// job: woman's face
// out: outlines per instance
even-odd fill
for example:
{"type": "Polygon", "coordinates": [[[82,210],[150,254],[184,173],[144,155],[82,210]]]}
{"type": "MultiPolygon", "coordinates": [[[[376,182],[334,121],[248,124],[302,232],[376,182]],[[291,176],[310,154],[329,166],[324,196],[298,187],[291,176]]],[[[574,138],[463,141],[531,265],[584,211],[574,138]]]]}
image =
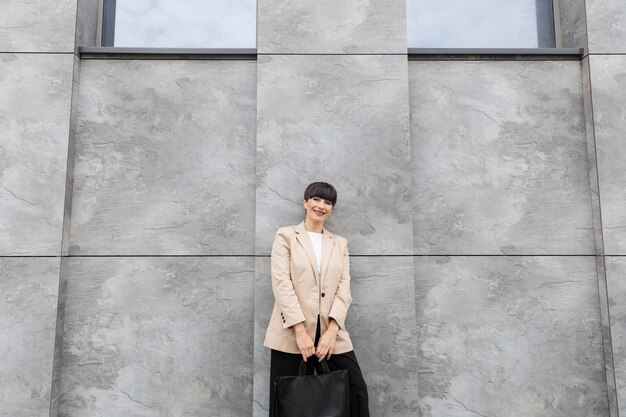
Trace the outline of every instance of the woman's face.
{"type": "Polygon", "coordinates": [[[324,222],[327,220],[333,209],[332,201],[326,200],[319,197],[312,197],[312,198],[305,200],[303,204],[306,211],[307,218],[314,222],[324,222]]]}

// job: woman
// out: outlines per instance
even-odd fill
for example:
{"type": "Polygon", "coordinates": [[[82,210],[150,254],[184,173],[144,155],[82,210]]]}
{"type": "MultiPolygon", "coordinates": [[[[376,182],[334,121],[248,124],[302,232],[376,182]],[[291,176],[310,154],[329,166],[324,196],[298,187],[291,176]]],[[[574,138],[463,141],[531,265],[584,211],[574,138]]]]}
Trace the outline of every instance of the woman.
{"type": "Polygon", "coordinates": [[[332,185],[322,182],[314,182],[307,187],[304,193],[305,220],[298,225],[278,228],[271,253],[271,267],[272,285],[275,301],[273,311],[263,345],[271,349],[270,382],[270,417],[273,417],[273,382],[276,376],[297,376],[301,360],[306,361],[309,373],[318,360],[327,359],[330,370],[349,368],[357,403],[353,407],[359,417],[369,417],[367,388],[355,355],[349,335],[345,327],[345,320],[351,299],[348,248],[345,239],[328,231],[324,226],[336,203],[337,193],[332,185]]]}

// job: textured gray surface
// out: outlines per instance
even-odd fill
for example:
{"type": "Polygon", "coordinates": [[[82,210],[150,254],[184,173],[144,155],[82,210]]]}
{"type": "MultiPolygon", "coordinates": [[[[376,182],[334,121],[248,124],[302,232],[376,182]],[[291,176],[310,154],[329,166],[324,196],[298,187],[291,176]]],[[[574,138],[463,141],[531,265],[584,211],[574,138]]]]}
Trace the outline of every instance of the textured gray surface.
{"type": "Polygon", "coordinates": [[[0,54],[0,200],[0,255],[60,255],[65,180],[68,146],[73,55],[0,54]]]}
{"type": "Polygon", "coordinates": [[[99,5],[102,1],[94,0],[77,0],[76,35],[76,46],[79,47],[83,46],[85,47],[100,46],[100,41],[97,37],[98,19],[99,18],[98,11],[99,5]]]}
{"type": "Polygon", "coordinates": [[[269,409],[269,383],[270,361],[270,350],[263,346],[266,330],[269,323],[272,312],[274,301],[271,284],[270,257],[255,257],[255,268],[254,313],[254,346],[253,413],[253,417],[268,417],[269,409]]]}
{"type": "Polygon", "coordinates": [[[585,0],[558,0],[560,20],[561,38],[561,44],[556,47],[573,48],[587,47],[587,30],[585,14],[585,0]]]}
{"type": "Polygon", "coordinates": [[[60,390],[61,358],[63,346],[63,341],[65,309],[66,299],[65,295],[66,291],[66,278],[70,257],[62,257],[58,258],[60,266],[58,291],[57,298],[56,321],[54,340],[53,363],[51,379],[51,389],[49,411],[49,417],[58,417],[60,394],[60,390]]]}
{"type": "Polygon", "coordinates": [[[584,417],[608,415],[595,263],[595,257],[421,257],[415,259],[417,321],[418,331],[420,415],[424,417],[489,416],[541,416],[584,417]]]}
{"type": "Polygon", "coordinates": [[[256,254],[269,254],[277,225],[297,223],[303,219],[303,191],[309,182],[323,180],[336,186],[339,194],[336,207],[327,225],[330,230],[342,229],[350,243],[351,254],[376,254],[395,255],[412,253],[409,137],[407,77],[406,56],[261,56],[258,60],[256,238],[256,254]]]}
{"type": "Polygon", "coordinates": [[[67,295],[61,386],[60,416],[71,417],[102,415],[113,417],[138,416],[202,416],[239,417],[251,414],[252,396],[252,374],[254,259],[250,257],[110,258],[71,258],[67,280],[67,295]]]}
{"type": "Polygon", "coordinates": [[[626,95],[626,56],[589,56],[592,89],[596,149],[597,153],[605,253],[609,255],[626,255],[626,194],[623,190],[626,186],[626,155],[624,151],[624,120],[626,120],[626,107],[623,103],[626,95]]]}
{"type": "Polygon", "coordinates": [[[611,316],[611,328],[612,342],[617,393],[617,398],[622,416],[626,411],[626,281],[624,278],[626,275],[626,257],[607,257],[607,284],[609,296],[609,304],[611,316]]]}
{"type": "Polygon", "coordinates": [[[74,170],[76,158],[75,157],[77,129],[77,118],[79,106],[80,74],[82,60],[78,57],[74,57],[74,63],[72,87],[71,107],[69,125],[69,135],[67,161],[65,186],[63,222],[61,248],[61,255],[65,256],[69,255],[70,234],[71,224],[71,214],[74,186],[74,170]]]}
{"type": "Polygon", "coordinates": [[[581,83],[580,64],[576,62],[410,62],[411,128],[411,151],[413,159],[415,254],[594,254],[594,248],[581,83]]]}
{"type": "Polygon", "coordinates": [[[413,261],[411,257],[351,257],[351,269],[353,301],[347,321],[352,340],[369,389],[371,416],[415,416],[418,410],[418,400],[417,347],[413,269],[413,261]]]}
{"type": "Polygon", "coordinates": [[[596,144],[594,127],[591,83],[589,61],[589,56],[582,61],[582,72],[584,107],[589,167],[591,206],[592,205],[594,238],[596,250],[596,262],[599,296],[599,309],[601,318],[604,356],[609,410],[609,415],[613,417],[618,415],[618,411],[615,375],[613,359],[612,338],[610,327],[609,303],[606,276],[606,270],[604,254],[604,236],[602,232],[602,222],[598,181],[596,144]]]}
{"type": "Polygon", "coordinates": [[[47,417],[49,412],[52,375],[58,288],[59,284],[59,260],[54,258],[0,258],[0,417],[47,417]]]}
{"type": "MultiPolygon", "coordinates": [[[[413,261],[411,257],[351,257],[351,287],[353,299],[346,324],[369,391],[371,416],[416,416],[418,406],[416,341],[414,308],[413,261]]],[[[255,297],[255,336],[254,417],[266,417],[269,400],[269,350],[262,346],[274,301],[271,288],[269,257],[257,258],[255,297]]]]}
{"type": "Polygon", "coordinates": [[[586,8],[586,16],[590,53],[626,53],[626,27],[624,23],[626,20],[626,3],[622,0],[585,0],[586,8]]]}
{"type": "Polygon", "coordinates": [[[0,5],[0,52],[74,52],[74,38],[76,23],[76,0],[1,0],[0,5]]]}
{"type": "Polygon", "coordinates": [[[610,289],[608,285],[607,263],[610,259],[603,256],[596,256],[596,266],[598,278],[599,306],[602,328],[605,376],[606,376],[607,398],[609,409],[609,417],[615,417],[619,416],[619,412],[615,359],[613,341],[613,336],[611,326],[611,311],[610,313],[611,298],[610,289]]]}
{"type": "Polygon", "coordinates": [[[284,53],[354,54],[369,53],[406,53],[407,44],[406,35],[406,2],[398,0],[347,0],[339,2],[331,0],[320,0],[313,2],[306,2],[299,0],[290,0],[278,2],[270,0],[258,0],[257,5],[257,46],[259,53],[277,54],[284,53]]]}
{"type": "Polygon", "coordinates": [[[582,73],[582,87],[584,108],[585,126],[588,160],[589,184],[595,248],[595,254],[598,256],[604,256],[604,237],[602,231],[602,222],[600,202],[597,163],[596,138],[594,129],[593,98],[591,85],[589,57],[585,57],[582,61],[581,69],[582,73]]]}
{"type": "Polygon", "coordinates": [[[174,255],[224,254],[247,255],[253,254],[255,158],[255,63],[251,61],[127,61],[88,60],[82,63],[79,112],[77,123],[76,154],[70,249],[71,254],[127,254],[174,255]]]}

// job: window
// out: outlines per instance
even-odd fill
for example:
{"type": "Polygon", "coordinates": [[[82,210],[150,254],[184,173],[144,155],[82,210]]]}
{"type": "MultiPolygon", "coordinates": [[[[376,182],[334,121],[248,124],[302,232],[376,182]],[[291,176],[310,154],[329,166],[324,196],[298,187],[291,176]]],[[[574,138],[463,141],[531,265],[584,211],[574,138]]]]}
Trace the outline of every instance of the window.
{"type": "Polygon", "coordinates": [[[131,47],[192,48],[256,48],[256,0],[103,0],[102,46],[131,47]]]}
{"type": "Polygon", "coordinates": [[[412,48],[545,48],[555,47],[553,0],[407,0],[408,46],[412,48]]]}

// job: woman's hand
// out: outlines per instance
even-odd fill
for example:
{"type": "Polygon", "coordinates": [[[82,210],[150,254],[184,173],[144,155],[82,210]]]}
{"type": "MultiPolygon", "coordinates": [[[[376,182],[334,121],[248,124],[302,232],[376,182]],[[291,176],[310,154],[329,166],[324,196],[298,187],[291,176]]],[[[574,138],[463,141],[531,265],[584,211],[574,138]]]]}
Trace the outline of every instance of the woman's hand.
{"type": "Polygon", "coordinates": [[[296,342],[304,361],[307,362],[308,357],[312,356],[315,352],[314,342],[310,337],[306,331],[305,325],[301,322],[293,326],[295,334],[296,342]]]}
{"type": "Polygon", "coordinates": [[[324,359],[330,359],[331,355],[332,355],[334,346],[339,329],[337,322],[331,318],[328,329],[324,333],[319,339],[317,348],[315,354],[320,361],[324,359]]]}

